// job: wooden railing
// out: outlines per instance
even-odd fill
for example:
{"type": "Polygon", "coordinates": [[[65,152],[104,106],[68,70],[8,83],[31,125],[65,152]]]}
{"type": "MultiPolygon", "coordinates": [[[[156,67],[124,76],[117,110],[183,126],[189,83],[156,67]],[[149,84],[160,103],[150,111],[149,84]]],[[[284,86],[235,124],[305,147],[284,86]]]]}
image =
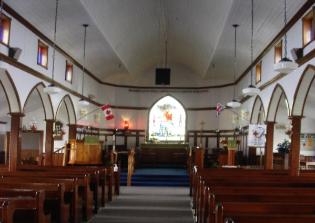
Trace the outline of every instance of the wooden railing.
{"type": "Polygon", "coordinates": [[[64,153],[65,155],[65,150],[66,146],[64,146],[60,148],[55,151],[54,150],[53,157],[53,166],[65,166],[65,158],[64,153]]]}
{"type": "Polygon", "coordinates": [[[132,176],[134,172],[135,158],[135,148],[131,148],[128,153],[128,169],[127,182],[127,186],[131,186],[131,182],[132,176]]]}

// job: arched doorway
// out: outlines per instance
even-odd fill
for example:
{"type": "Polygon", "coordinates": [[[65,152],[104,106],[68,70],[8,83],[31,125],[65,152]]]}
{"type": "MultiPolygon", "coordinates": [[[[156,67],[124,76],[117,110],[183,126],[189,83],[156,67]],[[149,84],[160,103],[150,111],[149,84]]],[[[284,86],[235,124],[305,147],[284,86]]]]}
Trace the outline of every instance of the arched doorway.
{"type": "Polygon", "coordinates": [[[179,141],[184,141],[186,133],[186,112],[182,104],[173,97],[169,96],[165,96],[155,103],[151,108],[149,115],[149,122],[148,139],[154,141],[174,142],[179,141]]]}
{"type": "Polygon", "coordinates": [[[55,118],[54,139],[55,150],[64,146],[67,141],[68,141],[69,137],[69,129],[70,125],[75,125],[76,123],[76,116],[73,104],[71,99],[69,95],[65,95],[60,102],[58,106],[55,118]]]}
{"type": "Polygon", "coordinates": [[[32,165],[42,164],[42,155],[46,146],[44,146],[46,129],[46,120],[53,120],[53,110],[50,98],[48,95],[43,92],[43,88],[45,87],[43,83],[39,83],[33,87],[28,96],[25,102],[23,109],[24,116],[22,121],[21,144],[21,148],[20,161],[17,163],[26,164],[34,164],[32,165]]]}
{"type": "MultiPolygon", "coordinates": [[[[272,147],[272,151],[274,155],[273,158],[273,169],[289,169],[289,154],[282,149],[282,145],[286,145],[286,144],[290,143],[290,135],[286,133],[290,127],[290,120],[289,118],[290,114],[290,110],[287,97],[281,85],[277,84],[272,94],[269,105],[268,110],[267,118],[267,122],[274,123],[273,128],[272,147]]],[[[267,129],[267,142],[268,140],[268,126],[267,129]]]]}
{"type": "Polygon", "coordinates": [[[315,67],[311,65],[307,66],[302,75],[295,93],[293,106],[292,111],[292,117],[300,117],[301,123],[300,135],[299,139],[300,149],[299,151],[301,168],[313,168],[312,164],[315,159],[315,112],[314,114],[315,106],[315,81],[314,83],[315,75],[315,67]]]}

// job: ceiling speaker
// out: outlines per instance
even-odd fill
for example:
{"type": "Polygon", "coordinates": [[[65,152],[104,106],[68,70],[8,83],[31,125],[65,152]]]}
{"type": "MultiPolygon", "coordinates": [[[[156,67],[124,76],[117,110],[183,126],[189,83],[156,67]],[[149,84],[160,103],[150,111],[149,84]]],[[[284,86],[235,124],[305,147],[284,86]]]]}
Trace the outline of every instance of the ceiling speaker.
{"type": "Polygon", "coordinates": [[[155,84],[158,85],[170,85],[170,70],[171,72],[170,68],[156,68],[155,84]]]}
{"type": "Polygon", "coordinates": [[[303,48],[294,48],[292,49],[291,50],[291,54],[294,61],[295,61],[303,57],[303,48]]]}
{"type": "Polygon", "coordinates": [[[15,47],[17,48],[10,47],[9,50],[9,57],[14,58],[12,59],[18,60],[22,52],[22,49],[15,47]]]}

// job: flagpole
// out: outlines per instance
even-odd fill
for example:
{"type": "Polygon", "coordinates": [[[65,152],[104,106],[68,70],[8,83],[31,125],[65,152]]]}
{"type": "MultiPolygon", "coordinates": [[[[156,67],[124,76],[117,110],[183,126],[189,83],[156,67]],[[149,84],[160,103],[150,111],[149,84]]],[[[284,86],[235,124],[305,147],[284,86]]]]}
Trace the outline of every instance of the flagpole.
{"type": "Polygon", "coordinates": [[[95,112],[99,109],[100,109],[102,108],[97,108],[85,114],[78,119],[77,120],[77,121],[81,120],[85,117],[95,112]]]}

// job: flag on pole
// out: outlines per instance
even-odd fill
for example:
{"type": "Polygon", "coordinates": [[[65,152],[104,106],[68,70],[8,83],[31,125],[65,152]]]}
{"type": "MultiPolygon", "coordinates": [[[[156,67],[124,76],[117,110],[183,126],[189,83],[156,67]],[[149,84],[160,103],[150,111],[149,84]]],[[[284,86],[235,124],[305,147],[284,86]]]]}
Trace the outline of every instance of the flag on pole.
{"type": "Polygon", "coordinates": [[[218,117],[223,110],[224,110],[224,106],[220,103],[217,103],[216,108],[216,116],[218,117]]]}
{"type": "Polygon", "coordinates": [[[112,112],[110,104],[105,104],[107,105],[104,105],[100,108],[103,110],[105,117],[106,120],[110,120],[114,118],[114,116],[112,112]]]}

